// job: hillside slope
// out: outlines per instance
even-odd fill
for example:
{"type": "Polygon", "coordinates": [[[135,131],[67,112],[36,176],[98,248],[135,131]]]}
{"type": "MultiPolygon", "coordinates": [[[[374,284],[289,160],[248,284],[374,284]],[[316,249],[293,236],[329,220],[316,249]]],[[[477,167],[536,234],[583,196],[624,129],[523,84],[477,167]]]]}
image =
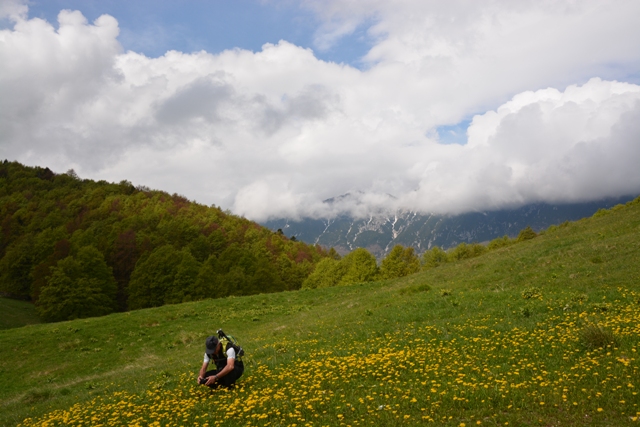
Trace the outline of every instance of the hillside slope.
{"type": "Polygon", "coordinates": [[[16,300],[5,298],[0,298],[0,329],[7,329],[25,326],[25,325],[41,323],[36,313],[35,308],[30,302],[16,300]]]}
{"type": "Polygon", "coordinates": [[[229,214],[214,206],[208,207],[192,202],[181,196],[134,186],[126,180],[116,184],[81,179],[72,171],[59,175],[46,168],[30,167],[6,160],[0,164],[0,295],[34,301],[44,320],[54,321],[95,316],[112,312],[208,298],[298,289],[317,261],[326,254],[321,248],[290,240],[251,221],[229,214]]]}
{"type": "Polygon", "coordinates": [[[547,231],[544,235],[470,259],[448,264],[398,280],[340,287],[201,301],[55,324],[35,325],[0,332],[0,425],[15,425],[146,424],[173,425],[414,425],[433,421],[437,425],[461,426],[482,425],[637,425],[640,400],[640,202],[600,213],[596,216],[547,231]],[[246,373],[236,390],[211,392],[194,384],[206,337],[219,326],[238,337],[248,353],[246,373]]]}

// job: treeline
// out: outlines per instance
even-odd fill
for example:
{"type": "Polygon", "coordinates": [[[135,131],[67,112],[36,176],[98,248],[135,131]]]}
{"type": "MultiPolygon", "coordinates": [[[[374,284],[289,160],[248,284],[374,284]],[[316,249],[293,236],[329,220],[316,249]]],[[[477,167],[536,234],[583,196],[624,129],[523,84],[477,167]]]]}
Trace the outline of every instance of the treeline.
{"type": "Polygon", "coordinates": [[[73,171],[58,175],[47,168],[29,167],[5,160],[0,166],[0,295],[34,301],[43,320],[54,321],[102,315],[113,312],[209,298],[299,289],[319,261],[329,255],[322,248],[295,241],[242,218],[229,214],[216,207],[208,207],[192,202],[181,196],[134,186],[125,180],[117,184],[80,179],[73,171]]]}
{"type": "Polygon", "coordinates": [[[396,245],[382,261],[378,267],[375,257],[364,249],[356,249],[341,259],[333,250],[329,251],[329,257],[320,260],[314,271],[304,282],[302,287],[307,289],[337,286],[402,277],[436,267],[442,264],[479,256],[491,250],[511,245],[518,242],[534,238],[538,235],[529,227],[525,227],[514,240],[506,236],[492,240],[488,245],[461,243],[456,247],[446,251],[436,246],[426,251],[420,257],[416,254],[413,248],[396,245]]]}
{"type": "MultiPolygon", "coordinates": [[[[438,267],[443,264],[476,257],[493,250],[505,247],[537,237],[537,233],[529,226],[519,232],[518,237],[512,238],[505,236],[494,239],[486,245],[475,243],[461,243],[457,246],[446,251],[436,246],[426,251],[419,257],[411,247],[405,248],[400,245],[395,246],[378,266],[373,255],[364,249],[357,249],[342,258],[331,249],[327,258],[323,258],[317,265],[314,271],[304,282],[301,287],[309,289],[336,286],[341,286],[358,283],[402,277],[422,271],[438,267]]],[[[640,196],[624,205],[617,205],[608,210],[600,209],[592,216],[595,218],[607,215],[615,211],[640,203],[640,196]]],[[[567,226],[571,223],[567,221],[558,226],[552,225],[545,231],[541,231],[540,235],[567,226]]]]}

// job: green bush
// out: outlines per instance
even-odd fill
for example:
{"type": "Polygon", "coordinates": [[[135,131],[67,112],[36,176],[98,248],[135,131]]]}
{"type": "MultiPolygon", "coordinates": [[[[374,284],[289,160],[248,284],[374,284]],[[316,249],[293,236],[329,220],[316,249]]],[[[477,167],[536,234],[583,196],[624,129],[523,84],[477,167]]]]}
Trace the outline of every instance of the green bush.
{"type": "Polygon", "coordinates": [[[516,240],[517,241],[519,242],[532,239],[536,237],[537,237],[537,235],[535,231],[529,226],[528,225],[525,229],[521,230],[516,240]]]}
{"type": "Polygon", "coordinates": [[[479,256],[488,251],[487,247],[476,243],[472,244],[460,243],[459,245],[449,252],[448,256],[450,261],[455,261],[465,259],[473,258],[479,256]]]}
{"type": "Polygon", "coordinates": [[[487,245],[487,249],[492,250],[498,249],[504,247],[509,246],[515,243],[515,241],[511,239],[506,235],[502,236],[504,237],[500,237],[493,240],[487,245]]]}

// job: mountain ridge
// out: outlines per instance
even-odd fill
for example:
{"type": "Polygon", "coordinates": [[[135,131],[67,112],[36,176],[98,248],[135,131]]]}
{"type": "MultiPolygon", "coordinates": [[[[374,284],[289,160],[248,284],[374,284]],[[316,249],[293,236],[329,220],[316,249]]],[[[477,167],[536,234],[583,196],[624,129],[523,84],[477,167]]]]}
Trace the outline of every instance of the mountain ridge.
{"type": "MultiPolygon", "coordinates": [[[[462,243],[485,243],[495,238],[504,236],[515,237],[519,231],[528,226],[537,231],[568,221],[573,221],[593,215],[599,209],[604,209],[632,200],[633,196],[623,196],[582,203],[558,204],[538,203],[525,205],[518,208],[489,211],[471,212],[455,215],[425,214],[409,210],[397,210],[386,215],[382,213],[371,215],[367,218],[355,218],[347,214],[339,215],[333,218],[304,218],[298,221],[285,218],[268,220],[261,224],[273,230],[282,230],[285,234],[307,243],[336,248],[337,252],[343,255],[357,248],[366,248],[380,260],[397,244],[413,247],[418,253],[437,246],[447,249],[462,243]]],[[[342,197],[351,195],[348,194],[328,199],[324,202],[332,203],[342,197]]]]}

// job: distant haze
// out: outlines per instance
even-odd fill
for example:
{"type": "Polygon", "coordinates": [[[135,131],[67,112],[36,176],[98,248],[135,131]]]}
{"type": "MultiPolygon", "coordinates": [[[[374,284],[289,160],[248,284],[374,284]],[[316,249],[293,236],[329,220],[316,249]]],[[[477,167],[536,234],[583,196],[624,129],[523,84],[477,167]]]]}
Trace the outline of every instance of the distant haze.
{"type": "Polygon", "coordinates": [[[528,204],[580,202],[640,193],[640,1],[436,1],[406,0],[395,2],[372,0],[338,1],[262,2],[264,8],[303,9],[314,17],[309,46],[285,40],[265,44],[257,52],[230,47],[219,52],[180,52],[168,44],[164,56],[152,57],[124,48],[118,16],[102,15],[90,23],[80,10],[61,10],[56,22],[32,15],[25,1],[0,0],[0,143],[0,158],[49,167],[58,173],[73,168],[81,178],[123,180],[184,195],[200,203],[215,204],[256,221],[271,218],[334,217],[344,212],[357,218],[398,209],[440,214],[518,207],[528,204]],[[319,58],[359,33],[367,52],[342,64],[319,58]],[[325,203],[321,201],[347,193],[359,195],[325,203]]]}

